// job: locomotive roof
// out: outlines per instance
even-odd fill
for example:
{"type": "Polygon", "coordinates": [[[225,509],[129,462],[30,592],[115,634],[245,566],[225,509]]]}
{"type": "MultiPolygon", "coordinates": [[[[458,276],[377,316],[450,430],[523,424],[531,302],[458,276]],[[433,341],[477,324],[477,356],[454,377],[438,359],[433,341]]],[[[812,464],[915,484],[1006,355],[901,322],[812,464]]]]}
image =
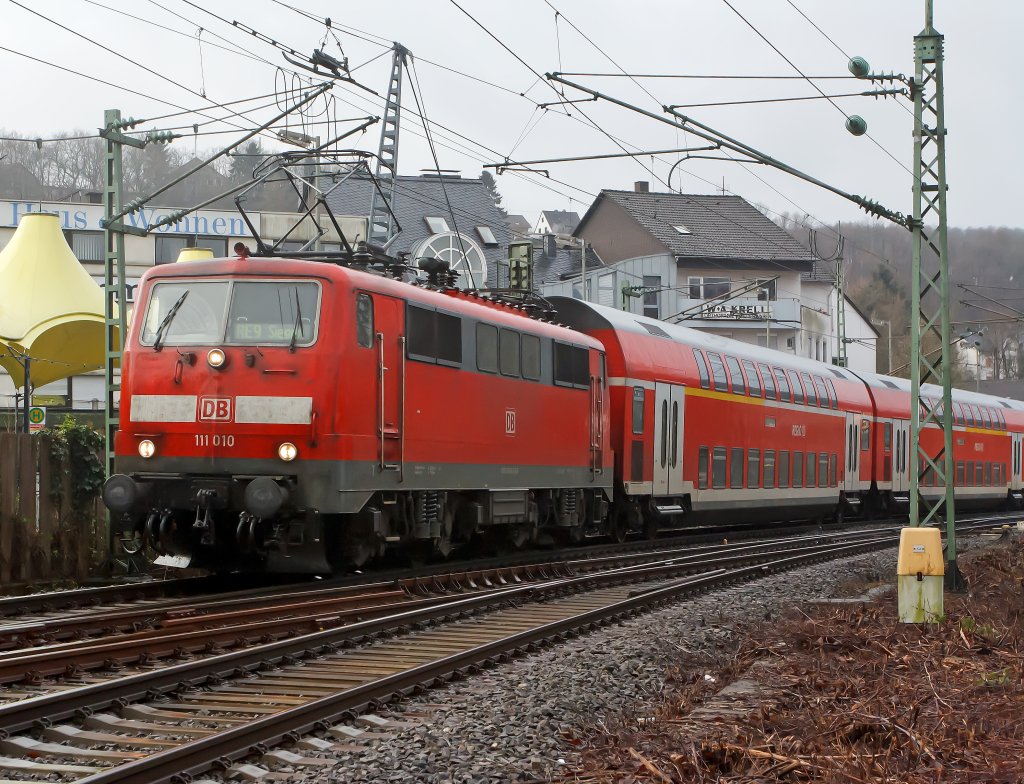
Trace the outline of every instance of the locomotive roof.
{"type": "Polygon", "coordinates": [[[490,322],[592,348],[604,349],[598,340],[564,325],[531,317],[524,311],[472,291],[441,289],[418,285],[350,267],[318,261],[260,257],[225,258],[161,265],[147,270],[142,279],[157,280],[175,278],[218,277],[243,275],[315,277],[344,283],[348,285],[443,309],[463,316],[485,319],[490,322]]]}

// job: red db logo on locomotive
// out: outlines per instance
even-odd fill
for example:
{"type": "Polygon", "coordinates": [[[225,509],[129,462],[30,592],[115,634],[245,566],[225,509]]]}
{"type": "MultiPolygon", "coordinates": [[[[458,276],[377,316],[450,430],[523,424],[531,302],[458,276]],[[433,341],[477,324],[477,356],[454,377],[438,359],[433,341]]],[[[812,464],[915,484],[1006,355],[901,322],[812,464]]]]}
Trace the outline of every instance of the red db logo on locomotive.
{"type": "Polygon", "coordinates": [[[209,397],[202,397],[199,401],[199,419],[202,421],[230,421],[232,416],[232,403],[231,398],[209,397]]]}

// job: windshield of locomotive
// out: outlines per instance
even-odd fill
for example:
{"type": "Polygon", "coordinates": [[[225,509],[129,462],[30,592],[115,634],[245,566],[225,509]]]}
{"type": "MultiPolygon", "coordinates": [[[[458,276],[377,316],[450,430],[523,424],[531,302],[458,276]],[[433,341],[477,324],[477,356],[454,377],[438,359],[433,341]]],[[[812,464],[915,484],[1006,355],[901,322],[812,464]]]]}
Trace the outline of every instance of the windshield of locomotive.
{"type": "Polygon", "coordinates": [[[312,281],[159,281],[153,287],[140,339],[143,345],[197,345],[226,343],[238,345],[310,345],[316,337],[320,292],[319,283],[312,281]]]}

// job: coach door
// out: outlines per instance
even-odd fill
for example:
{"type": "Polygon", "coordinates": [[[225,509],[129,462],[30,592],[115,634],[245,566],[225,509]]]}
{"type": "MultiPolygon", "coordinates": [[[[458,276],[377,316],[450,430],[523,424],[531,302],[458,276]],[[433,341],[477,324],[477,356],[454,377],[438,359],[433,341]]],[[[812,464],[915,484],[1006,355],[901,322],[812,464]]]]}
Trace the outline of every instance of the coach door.
{"type": "Polygon", "coordinates": [[[1018,433],[1012,433],[1011,466],[1011,487],[1017,491],[1024,487],[1024,456],[1024,434],[1018,433]]]}
{"type": "Polygon", "coordinates": [[[405,310],[404,301],[390,297],[373,295],[374,308],[375,346],[377,354],[377,393],[376,408],[377,414],[376,429],[378,440],[378,467],[381,472],[392,471],[397,472],[401,482],[404,465],[404,416],[406,339],[404,335],[405,310]]]}
{"type": "Polygon", "coordinates": [[[654,468],[653,495],[658,496],[680,495],[683,491],[682,471],[684,387],[665,383],[655,383],[655,420],[653,464],[654,468]]]}
{"type": "Polygon", "coordinates": [[[910,481],[909,476],[910,453],[909,446],[909,435],[910,423],[904,420],[894,419],[893,424],[892,478],[892,493],[904,493],[909,492],[910,481]]]}
{"type": "Polygon", "coordinates": [[[846,419],[845,456],[843,490],[848,493],[855,493],[858,487],[859,463],[859,423],[860,417],[856,414],[847,412],[846,419]]]}

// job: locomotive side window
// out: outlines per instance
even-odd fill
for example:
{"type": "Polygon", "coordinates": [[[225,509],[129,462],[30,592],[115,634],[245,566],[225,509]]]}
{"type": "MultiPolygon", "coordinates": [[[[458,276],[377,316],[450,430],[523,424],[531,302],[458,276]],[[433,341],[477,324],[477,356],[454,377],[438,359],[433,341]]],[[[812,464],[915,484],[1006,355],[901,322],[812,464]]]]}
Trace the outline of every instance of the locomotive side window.
{"type": "Polygon", "coordinates": [[[771,400],[776,400],[778,397],[775,382],[771,371],[768,366],[762,363],[758,363],[758,367],[764,384],[765,396],[771,400]]]}
{"type": "Polygon", "coordinates": [[[790,455],[788,451],[784,450],[779,452],[779,456],[777,464],[778,484],[779,488],[788,488],[790,485],[790,455]]]}
{"type": "Polygon", "coordinates": [[[462,321],[460,317],[426,308],[407,304],[406,316],[407,355],[418,360],[456,366],[462,363],[462,321]]]}
{"type": "Polygon", "coordinates": [[[714,381],[714,389],[717,391],[728,392],[728,382],[723,361],[719,354],[709,352],[707,356],[710,364],[714,381]]]}
{"type": "Polygon", "coordinates": [[[728,368],[732,381],[732,393],[746,395],[747,390],[743,375],[741,370],[739,361],[732,357],[726,357],[728,368]]]}
{"type": "Polygon", "coordinates": [[[751,488],[756,488],[760,487],[760,477],[761,471],[760,454],[760,450],[755,448],[750,448],[747,454],[747,486],[751,488]]]}
{"type": "Polygon", "coordinates": [[[585,389],[589,389],[589,357],[587,349],[556,341],[554,345],[554,381],[556,385],[569,386],[585,389]]]}
{"type": "Polygon", "coordinates": [[[374,332],[374,326],[373,305],[372,298],[367,294],[358,294],[356,304],[356,312],[357,342],[359,346],[369,348],[373,346],[374,332]]]}
{"type": "Polygon", "coordinates": [[[792,486],[798,488],[803,486],[803,460],[804,456],[802,452],[794,451],[792,454],[792,486]]]}
{"type": "Polygon", "coordinates": [[[694,349],[693,351],[697,365],[701,387],[707,390],[710,386],[710,379],[708,367],[703,355],[701,352],[694,349]]]}
{"type": "Polygon", "coordinates": [[[477,368],[481,371],[493,373],[498,372],[498,332],[497,327],[488,324],[478,323],[476,327],[476,354],[477,368]]]}
{"type": "Polygon", "coordinates": [[[430,361],[435,360],[435,333],[433,321],[433,311],[411,305],[407,305],[406,317],[407,353],[412,356],[430,361]]]}
{"type": "Polygon", "coordinates": [[[518,377],[520,370],[520,356],[519,333],[506,329],[501,329],[499,339],[499,366],[502,375],[518,377]]]}
{"type": "Polygon", "coordinates": [[[746,374],[751,396],[758,397],[762,397],[762,390],[760,380],[753,363],[747,360],[743,360],[743,368],[746,374]]]}
{"type": "Polygon", "coordinates": [[[460,317],[436,311],[435,318],[437,341],[437,359],[440,364],[461,365],[462,359],[462,321],[460,317]]]}
{"type": "Polygon", "coordinates": [[[774,450],[765,450],[764,457],[764,468],[763,483],[765,488],[775,488],[776,455],[774,450]]]}
{"type": "Polygon", "coordinates": [[[534,335],[523,334],[521,337],[521,366],[523,378],[531,380],[539,380],[541,376],[541,347],[540,338],[534,335]]]}
{"type": "Polygon", "coordinates": [[[797,404],[803,404],[805,401],[804,392],[801,386],[798,374],[794,371],[790,370],[787,374],[789,379],[793,394],[793,402],[797,404]]]}
{"type": "Polygon", "coordinates": [[[641,435],[644,431],[644,414],[645,392],[643,387],[638,386],[633,388],[632,399],[632,433],[641,435]]]}
{"type": "Polygon", "coordinates": [[[714,447],[712,455],[712,487],[716,489],[726,488],[726,481],[727,451],[725,447],[714,447]]]}
{"type": "Polygon", "coordinates": [[[730,488],[743,488],[744,459],[744,448],[732,448],[730,459],[730,488]]]}
{"type": "Polygon", "coordinates": [[[698,465],[698,489],[707,489],[708,486],[709,454],[708,446],[699,446],[698,465]]]}
{"type": "Polygon", "coordinates": [[[784,402],[791,402],[791,393],[785,372],[777,368],[773,368],[779,392],[779,399],[784,402]]]}

